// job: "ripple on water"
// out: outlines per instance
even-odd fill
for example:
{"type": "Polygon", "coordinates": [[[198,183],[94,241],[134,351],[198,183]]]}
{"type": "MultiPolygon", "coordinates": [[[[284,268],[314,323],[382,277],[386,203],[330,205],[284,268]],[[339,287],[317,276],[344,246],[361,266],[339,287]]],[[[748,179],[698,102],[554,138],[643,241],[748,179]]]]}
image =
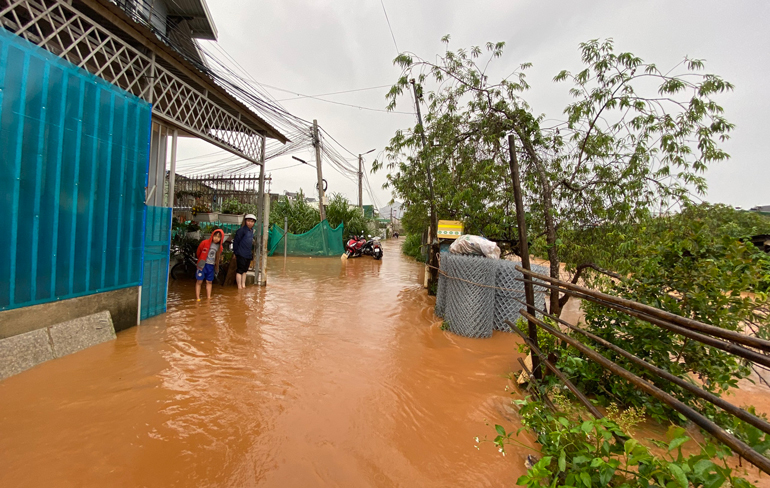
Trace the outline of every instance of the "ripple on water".
{"type": "Polygon", "coordinates": [[[433,315],[434,301],[420,285],[425,266],[399,254],[399,241],[384,241],[385,257],[380,263],[368,258],[347,260],[270,257],[267,287],[240,291],[215,286],[212,300],[194,301],[193,281],[170,282],[168,312],[118,334],[118,340],[40,366],[0,383],[0,449],[4,458],[0,486],[106,485],[111,486],[455,486],[459,485],[496,486],[513,483],[523,470],[518,454],[503,458],[487,444],[477,451],[472,438],[494,433],[484,422],[516,428],[504,375],[516,366],[516,339],[498,332],[491,339],[477,340],[457,337],[439,329],[440,320],[433,315]]]}

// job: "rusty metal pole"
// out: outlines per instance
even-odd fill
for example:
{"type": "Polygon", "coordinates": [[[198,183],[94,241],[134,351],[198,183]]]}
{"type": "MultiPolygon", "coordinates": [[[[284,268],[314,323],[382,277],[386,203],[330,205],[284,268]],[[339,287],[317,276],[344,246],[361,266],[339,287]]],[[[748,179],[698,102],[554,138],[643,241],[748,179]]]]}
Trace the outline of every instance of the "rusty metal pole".
{"type": "MultiPolygon", "coordinates": [[[[511,133],[508,137],[510,160],[509,162],[514,195],[519,239],[519,252],[524,270],[530,270],[530,258],[528,248],[526,222],[521,187],[519,168],[518,162],[515,151],[515,136],[511,133]]],[[[535,316],[535,303],[533,286],[531,282],[525,282],[525,297],[528,311],[531,315],[535,316]]],[[[536,354],[532,354],[533,374],[537,380],[542,378],[542,372],[539,363],[540,361],[536,354]]],[[[538,345],[537,332],[537,326],[532,321],[528,321],[528,332],[529,338],[536,346],[538,345]]]]}
{"type": "Polygon", "coordinates": [[[766,351],[770,351],[770,341],[763,339],[707,324],[690,318],[681,316],[643,304],[619,297],[610,295],[567,282],[529,271],[518,269],[526,275],[555,285],[562,288],[565,293],[578,293],[602,301],[604,305],[634,316],[640,313],[648,317],[639,317],[658,326],[659,322],[653,322],[656,318],[668,323],[667,325],[675,324],[683,328],[718,337],[733,342],[760,349],[766,351]]]}
{"type": "MultiPolygon", "coordinates": [[[[678,400],[668,393],[619,366],[587,346],[551,327],[533,316],[529,316],[528,318],[553,336],[576,348],[588,358],[612,373],[626,380],[642,391],[665,403],[670,407],[680,413],[744,458],[766,473],[770,474],[770,460],[689,406],[678,400]]],[[[530,315],[521,310],[522,315],[530,315]]]]}

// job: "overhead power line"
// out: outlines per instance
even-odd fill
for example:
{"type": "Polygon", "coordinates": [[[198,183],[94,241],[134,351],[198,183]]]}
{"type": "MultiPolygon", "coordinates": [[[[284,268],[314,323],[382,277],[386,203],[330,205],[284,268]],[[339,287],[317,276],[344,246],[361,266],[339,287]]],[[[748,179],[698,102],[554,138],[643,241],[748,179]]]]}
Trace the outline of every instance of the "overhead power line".
{"type": "MultiPolygon", "coordinates": [[[[320,98],[317,96],[301,94],[297,92],[273,86],[266,84],[262,84],[262,86],[283,92],[295,94],[302,98],[308,98],[329,103],[365,110],[387,113],[405,114],[414,115],[414,112],[394,111],[361,106],[320,98]]],[[[390,85],[386,85],[377,88],[381,88],[390,85]]],[[[282,99],[283,102],[288,99],[282,99]]],[[[346,92],[337,92],[340,93],[348,93],[346,92]]]]}
{"type": "Polygon", "coordinates": [[[387,12],[385,8],[384,1],[380,0],[387,23],[390,32],[395,46],[396,48],[397,54],[400,54],[400,49],[398,48],[396,40],[391,26],[387,12]]]}
{"type": "MultiPolygon", "coordinates": [[[[356,89],[334,92],[326,93],[322,94],[312,95],[312,97],[331,96],[331,95],[344,94],[356,92],[365,91],[390,87],[392,85],[381,85],[379,86],[366,88],[356,89]]],[[[291,98],[277,99],[276,102],[296,100],[311,97],[310,95],[304,95],[296,94],[299,96],[291,98]]]]}

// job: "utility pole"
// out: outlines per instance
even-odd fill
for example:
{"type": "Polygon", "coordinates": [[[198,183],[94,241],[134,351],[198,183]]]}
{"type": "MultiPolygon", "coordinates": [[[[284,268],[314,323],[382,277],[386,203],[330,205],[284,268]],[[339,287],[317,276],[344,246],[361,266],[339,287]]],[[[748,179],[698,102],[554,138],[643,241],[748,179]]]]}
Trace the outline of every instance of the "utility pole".
{"type": "Polygon", "coordinates": [[[253,252],[255,267],[255,284],[262,284],[264,280],[260,275],[262,269],[261,265],[262,243],[264,206],[265,180],[265,154],[266,136],[261,135],[260,162],[260,168],[258,188],[257,220],[255,224],[255,233],[253,245],[253,252]]]}
{"type": "Polygon", "coordinates": [[[317,120],[313,119],[313,143],[315,147],[316,157],[316,164],[318,184],[319,206],[320,217],[321,221],[326,219],[324,204],[325,198],[323,185],[323,181],[321,157],[320,137],[319,136],[317,120]]]}
{"type": "Polygon", "coordinates": [[[430,222],[428,262],[430,266],[429,270],[430,276],[428,283],[429,291],[432,285],[437,283],[438,273],[438,257],[437,220],[435,198],[430,161],[426,157],[425,152],[427,149],[424,127],[422,121],[418,94],[415,79],[410,79],[412,86],[415,99],[418,121],[420,128],[422,151],[421,159],[423,160],[425,167],[430,199],[430,222]]]}
{"type": "Polygon", "coordinates": [[[359,154],[358,157],[359,167],[358,180],[359,186],[358,191],[359,189],[358,196],[358,203],[359,209],[363,215],[362,192],[363,166],[362,154],[359,154]]]}

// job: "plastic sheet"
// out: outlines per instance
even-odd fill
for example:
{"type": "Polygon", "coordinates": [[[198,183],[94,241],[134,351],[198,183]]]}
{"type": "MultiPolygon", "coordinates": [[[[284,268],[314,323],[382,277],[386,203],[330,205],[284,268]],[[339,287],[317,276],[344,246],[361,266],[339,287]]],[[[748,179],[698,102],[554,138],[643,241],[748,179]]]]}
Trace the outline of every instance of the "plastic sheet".
{"type": "Polygon", "coordinates": [[[6,252],[0,262],[0,310],[21,307],[136,285],[140,283],[142,267],[144,188],[148,161],[151,107],[144,101],[0,28],[0,188],[0,207],[7,212],[6,252]]]}

